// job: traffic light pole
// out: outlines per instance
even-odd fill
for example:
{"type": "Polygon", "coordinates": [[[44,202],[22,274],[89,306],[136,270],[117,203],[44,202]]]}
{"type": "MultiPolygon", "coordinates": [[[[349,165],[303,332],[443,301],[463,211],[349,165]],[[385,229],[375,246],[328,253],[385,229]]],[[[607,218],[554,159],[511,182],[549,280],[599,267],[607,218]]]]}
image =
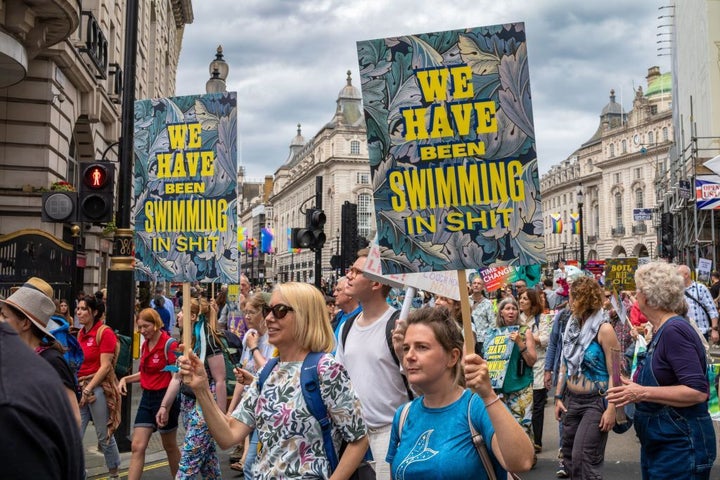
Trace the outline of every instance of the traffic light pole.
{"type": "MultiPolygon", "coordinates": [[[[124,56],[124,69],[121,114],[121,137],[119,149],[118,187],[118,197],[116,217],[117,230],[115,234],[108,278],[108,291],[107,322],[122,334],[133,337],[134,323],[135,286],[133,264],[134,247],[133,242],[133,231],[130,227],[133,161],[134,151],[134,112],[138,10],[138,0],[126,0],[124,56]]],[[[131,451],[131,421],[132,389],[128,388],[127,396],[122,400],[121,421],[115,435],[119,451],[131,451]]]]}
{"type": "MultiPolygon", "coordinates": [[[[322,263],[322,248],[315,248],[314,265],[314,269],[315,285],[320,291],[321,289],[322,263]]],[[[316,176],[315,203],[315,208],[322,210],[322,200],[323,176],[316,176]]]]}

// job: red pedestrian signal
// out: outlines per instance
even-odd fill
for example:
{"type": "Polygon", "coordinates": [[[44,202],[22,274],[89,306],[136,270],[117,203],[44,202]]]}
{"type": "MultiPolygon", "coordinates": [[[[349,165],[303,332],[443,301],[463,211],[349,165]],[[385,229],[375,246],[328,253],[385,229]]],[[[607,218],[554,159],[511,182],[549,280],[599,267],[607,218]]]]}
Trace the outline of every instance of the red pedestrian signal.
{"type": "Polygon", "coordinates": [[[101,162],[81,163],[82,181],[80,187],[78,202],[79,221],[94,223],[105,223],[109,222],[113,219],[114,181],[115,165],[109,162],[103,161],[101,162]]]}

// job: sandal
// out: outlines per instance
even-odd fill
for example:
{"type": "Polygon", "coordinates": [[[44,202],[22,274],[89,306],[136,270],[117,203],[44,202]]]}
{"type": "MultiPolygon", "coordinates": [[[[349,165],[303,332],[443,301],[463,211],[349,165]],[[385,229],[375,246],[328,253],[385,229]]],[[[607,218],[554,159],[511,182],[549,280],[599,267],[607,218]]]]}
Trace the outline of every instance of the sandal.
{"type": "Polygon", "coordinates": [[[230,465],[230,468],[233,470],[242,472],[244,468],[244,465],[242,461],[240,460],[238,460],[230,465]]]}

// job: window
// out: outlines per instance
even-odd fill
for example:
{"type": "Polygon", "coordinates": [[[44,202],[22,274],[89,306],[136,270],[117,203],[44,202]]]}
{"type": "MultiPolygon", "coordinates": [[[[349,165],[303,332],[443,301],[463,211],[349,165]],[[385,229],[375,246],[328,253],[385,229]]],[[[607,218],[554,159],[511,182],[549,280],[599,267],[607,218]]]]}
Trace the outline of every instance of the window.
{"type": "Polygon", "coordinates": [[[636,208],[644,208],[643,195],[643,190],[638,188],[635,192],[635,200],[636,208]]]}
{"type": "Polygon", "coordinates": [[[615,156],[615,148],[614,144],[610,144],[609,147],[609,157],[611,157],[611,158],[615,156]]]}
{"type": "Polygon", "coordinates": [[[634,169],[634,177],[632,177],[636,180],[638,180],[642,178],[642,167],[638,167],[634,169]]]}
{"type": "Polygon", "coordinates": [[[357,211],[358,217],[358,235],[365,238],[368,238],[372,229],[371,226],[371,217],[373,209],[372,198],[370,194],[360,194],[358,197],[358,207],[357,211]]]}
{"type": "Polygon", "coordinates": [[[620,184],[621,182],[621,173],[618,172],[613,174],[614,180],[614,184],[620,184]]]}
{"type": "Polygon", "coordinates": [[[662,131],[663,141],[667,141],[669,140],[668,129],[667,127],[663,127],[662,131]]]}
{"type": "Polygon", "coordinates": [[[352,140],[350,144],[350,151],[351,155],[359,155],[360,153],[360,142],[356,140],[352,140]]]}
{"type": "Polygon", "coordinates": [[[370,173],[368,172],[359,172],[357,173],[356,182],[357,184],[361,184],[365,185],[370,183],[370,173]]]}
{"type": "Polygon", "coordinates": [[[650,144],[654,144],[654,132],[650,131],[648,134],[648,143],[650,144]]]}
{"type": "Polygon", "coordinates": [[[616,227],[620,228],[623,227],[623,218],[622,193],[618,192],[614,194],[615,206],[615,221],[616,227]]]}
{"type": "Polygon", "coordinates": [[[623,139],[621,143],[622,153],[627,153],[627,143],[625,139],[623,139]]]}

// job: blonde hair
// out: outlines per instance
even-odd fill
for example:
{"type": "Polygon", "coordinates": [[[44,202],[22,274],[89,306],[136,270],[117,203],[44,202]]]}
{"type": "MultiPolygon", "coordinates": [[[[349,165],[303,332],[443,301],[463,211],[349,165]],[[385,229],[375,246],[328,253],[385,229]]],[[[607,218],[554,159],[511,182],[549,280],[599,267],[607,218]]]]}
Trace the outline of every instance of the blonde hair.
{"type": "Polygon", "coordinates": [[[318,289],[309,284],[297,282],[289,282],[276,285],[274,290],[288,306],[292,308],[295,315],[295,339],[302,348],[314,352],[331,352],[335,345],[335,338],[329,322],[324,296],[318,289]]]}
{"type": "Polygon", "coordinates": [[[145,308],[139,312],[137,320],[142,320],[154,324],[156,328],[161,329],[163,328],[164,324],[158,312],[153,308],[145,308]]]}

